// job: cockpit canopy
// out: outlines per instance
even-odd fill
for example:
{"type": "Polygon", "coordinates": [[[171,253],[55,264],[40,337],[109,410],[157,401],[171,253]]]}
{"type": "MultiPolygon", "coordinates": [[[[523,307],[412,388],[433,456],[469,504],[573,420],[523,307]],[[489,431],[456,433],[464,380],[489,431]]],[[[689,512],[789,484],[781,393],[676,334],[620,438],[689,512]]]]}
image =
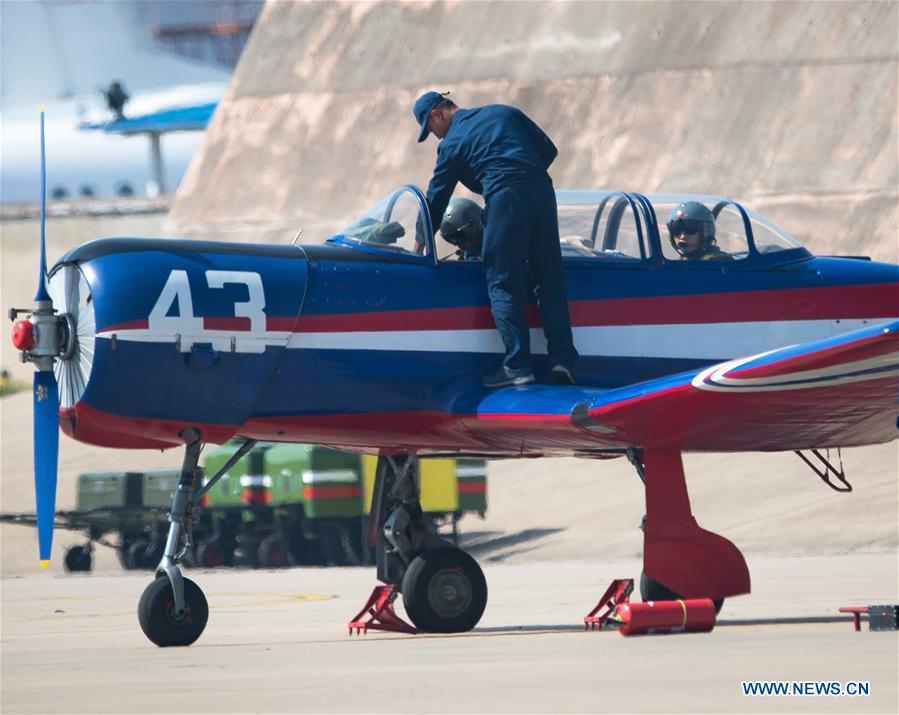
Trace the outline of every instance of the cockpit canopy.
{"type": "MultiPolygon", "coordinates": [[[[557,191],[559,230],[563,256],[569,259],[592,259],[625,264],[639,262],[682,262],[690,258],[682,252],[669,232],[667,225],[673,210],[684,202],[697,202],[712,214],[715,229],[714,256],[705,257],[734,263],[767,264],[811,255],[789,233],[763,216],[728,199],[716,196],[663,194],[646,196],[634,193],[593,191],[557,191]]],[[[454,247],[440,239],[430,221],[424,196],[415,186],[404,186],[391,193],[349,224],[332,242],[415,261],[436,262],[439,257],[454,257],[454,247]]]]}
{"type": "Polygon", "coordinates": [[[783,229],[759,214],[725,198],[705,195],[644,195],[616,192],[558,191],[557,195],[560,235],[564,255],[631,261],[649,260],[660,248],[663,260],[678,261],[685,259],[675,245],[667,226],[672,211],[685,202],[696,202],[707,208],[714,218],[716,246],[726,260],[739,261],[754,256],[798,249],[801,253],[807,253],[801,245],[783,229]],[[658,248],[654,247],[656,235],[658,239],[658,248]]]}

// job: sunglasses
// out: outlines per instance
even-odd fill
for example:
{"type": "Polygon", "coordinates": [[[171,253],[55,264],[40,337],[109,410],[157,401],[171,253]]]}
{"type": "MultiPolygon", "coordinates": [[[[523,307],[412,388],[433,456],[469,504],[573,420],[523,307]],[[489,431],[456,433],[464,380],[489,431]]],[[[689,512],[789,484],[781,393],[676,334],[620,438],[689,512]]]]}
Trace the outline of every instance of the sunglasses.
{"type": "Polygon", "coordinates": [[[668,222],[667,227],[671,236],[676,236],[682,233],[689,235],[698,234],[702,233],[703,221],[687,219],[677,219],[672,221],[668,222]]]}

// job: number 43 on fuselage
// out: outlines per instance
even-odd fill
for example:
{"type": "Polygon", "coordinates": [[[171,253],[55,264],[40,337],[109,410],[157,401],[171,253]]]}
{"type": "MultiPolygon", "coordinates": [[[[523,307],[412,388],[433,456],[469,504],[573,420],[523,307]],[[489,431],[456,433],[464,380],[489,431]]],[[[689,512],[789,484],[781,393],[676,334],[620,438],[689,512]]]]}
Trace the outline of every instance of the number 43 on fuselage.
{"type": "MultiPolygon", "coordinates": [[[[707,196],[650,196],[597,192],[558,192],[559,222],[575,344],[581,356],[576,366],[577,386],[537,385],[487,392],[479,379],[498,366],[503,350],[490,313],[482,264],[458,259],[430,226],[421,192],[403,186],[323,245],[256,245],[184,240],[106,239],[85,244],[64,256],[50,272],[49,288],[57,313],[70,315],[77,332],[68,355],[56,357],[62,429],[76,439],[106,446],[143,448],[181,445],[179,434],[187,426],[199,429],[205,441],[222,442],[234,436],[331,444],[369,450],[464,452],[499,455],[591,455],[631,447],[651,446],[682,450],[776,450],[864,444],[895,439],[896,348],[894,339],[899,302],[899,267],[860,259],[815,257],[771,221],[731,201],[707,196]],[[669,238],[664,224],[672,208],[684,200],[699,201],[715,213],[717,243],[728,261],[686,261],[669,238]]],[[[527,305],[538,377],[548,368],[536,304],[527,305]]]]}

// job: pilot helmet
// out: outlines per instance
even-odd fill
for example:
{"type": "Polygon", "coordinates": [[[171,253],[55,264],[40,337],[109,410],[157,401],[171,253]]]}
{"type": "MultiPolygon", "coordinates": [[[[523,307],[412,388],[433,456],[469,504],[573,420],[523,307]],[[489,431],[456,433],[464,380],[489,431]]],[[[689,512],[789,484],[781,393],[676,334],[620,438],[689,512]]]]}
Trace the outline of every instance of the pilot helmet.
{"type": "Polygon", "coordinates": [[[706,250],[715,243],[716,226],[713,213],[703,204],[693,201],[687,201],[681,203],[672,210],[667,223],[671,245],[678,251],[674,237],[682,231],[688,234],[699,234],[702,247],[706,250]]]}
{"type": "Polygon", "coordinates": [[[439,229],[444,240],[458,247],[481,241],[484,229],[482,217],[483,211],[482,207],[473,200],[465,198],[454,198],[449,203],[442,220],[439,229]]]}

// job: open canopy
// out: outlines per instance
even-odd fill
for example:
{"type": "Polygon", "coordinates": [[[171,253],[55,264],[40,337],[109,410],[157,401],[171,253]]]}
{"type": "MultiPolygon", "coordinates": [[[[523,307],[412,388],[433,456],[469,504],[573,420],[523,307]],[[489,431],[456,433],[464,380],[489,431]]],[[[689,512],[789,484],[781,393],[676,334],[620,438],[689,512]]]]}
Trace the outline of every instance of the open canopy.
{"type": "MultiPolygon", "coordinates": [[[[778,263],[808,257],[810,253],[785,230],[765,217],[727,198],[704,195],[674,194],[647,195],[610,191],[579,191],[557,190],[559,229],[563,255],[569,259],[661,263],[684,260],[671,239],[667,225],[671,212],[684,201],[696,202],[707,208],[714,218],[716,244],[722,255],[736,266],[740,264],[778,263]]],[[[392,192],[354,220],[329,242],[336,243],[406,259],[433,262],[438,255],[452,255],[453,249],[446,243],[446,250],[438,250],[438,237],[430,223],[426,201],[421,191],[414,186],[404,186],[392,192]]]]}

